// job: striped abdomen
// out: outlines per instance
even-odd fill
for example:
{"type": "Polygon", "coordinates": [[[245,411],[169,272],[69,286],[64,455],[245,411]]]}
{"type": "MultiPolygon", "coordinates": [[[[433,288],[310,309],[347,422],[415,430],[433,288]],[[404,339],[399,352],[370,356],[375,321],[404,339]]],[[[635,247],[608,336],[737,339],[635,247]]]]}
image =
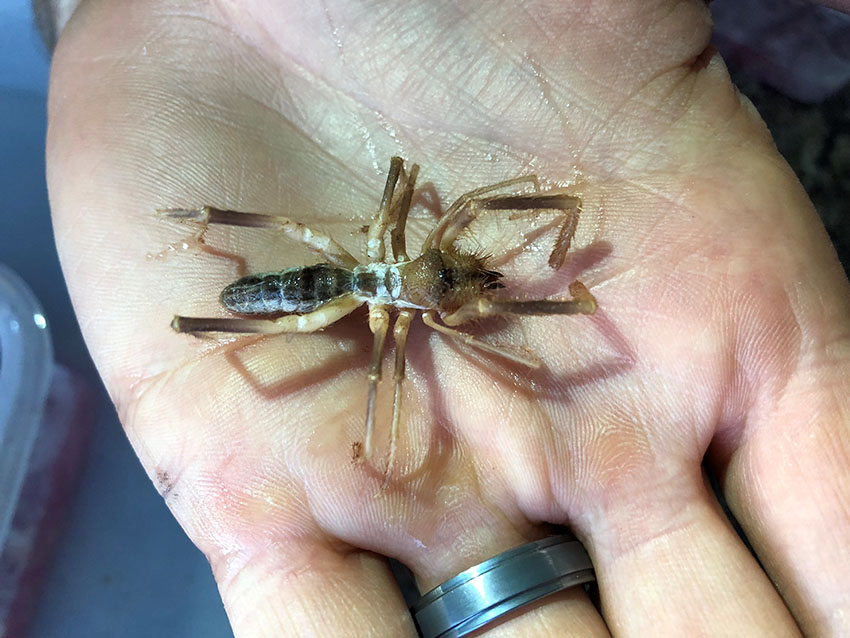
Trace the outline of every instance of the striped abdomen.
{"type": "Polygon", "coordinates": [[[277,272],[263,273],[244,277],[226,287],[222,292],[220,298],[225,307],[240,314],[253,315],[285,313],[303,313],[310,312],[338,297],[352,292],[354,274],[350,270],[324,263],[305,267],[296,267],[277,272]]]}

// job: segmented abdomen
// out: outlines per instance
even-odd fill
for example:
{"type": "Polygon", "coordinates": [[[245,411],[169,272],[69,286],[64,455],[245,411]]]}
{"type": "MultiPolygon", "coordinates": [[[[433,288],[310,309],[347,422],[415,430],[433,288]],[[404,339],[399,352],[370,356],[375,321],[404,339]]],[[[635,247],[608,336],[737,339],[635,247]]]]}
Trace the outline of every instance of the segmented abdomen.
{"type": "Polygon", "coordinates": [[[324,263],[305,267],[296,267],[277,272],[263,273],[244,277],[226,287],[222,292],[220,298],[225,307],[240,314],[255,315],[285,313],[303,313],[310,312],[340,296],[351,292],[353,273],[349,270],[324,263]]]}

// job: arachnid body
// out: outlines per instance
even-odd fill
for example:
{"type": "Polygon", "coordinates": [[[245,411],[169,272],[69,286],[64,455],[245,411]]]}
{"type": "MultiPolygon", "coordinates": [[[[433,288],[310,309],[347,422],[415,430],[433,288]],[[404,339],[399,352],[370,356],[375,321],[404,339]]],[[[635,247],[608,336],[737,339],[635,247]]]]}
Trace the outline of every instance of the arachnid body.
{"type": "Polygon", "coordinates": [[[171,325],[178,333],[226,332],[263,334],[315,332],[333,323],[365,303],[369,306],[369,325],[374,337],[369,376],[364,450],[367,458],[372,456],[375,400],[381,373],[382,354],[389,323],[389,308],[398,310],[393,332],[396,347],[394,404],[386,476],[391,470],[399,424],[402,384],[405,368],[405,346],[409,326],[416,312],[422,312],[423,321],[433,329],[469,345],[525,365],[537,367],[537,359],[500,346],[492,345],[454,327],[479,318],[500,315],[544,315],[593,314],[597,301],[579,281],[570,285],[571,299],[520,300],[503,298],[493,292],[502,287],[500,273],[487,267],[487,258],[460,250],[454,245],[461,231],[483,212],[550,209],[562,212],[564,219],[548,264],[557,270],[563,263],[578,221],[580,199],[557,191],[540,191],[535,175],[523,176],[465,193],[450,206],[427,237],[418,256],[411,260],[406,251],[405,229],[419,167],[414,165],[406,172],[401,158],[393,157],[391,163],[381,204],[367,232],[367,260],[362,264],[331,237],[284,217],[221,210],[207,206],[196,210],[174,209],[159,211],[162,216],[205,223],[277,229],[323,256],[324,263],[243,277],[225,288],[220,297],[223,305],[235,313],[252,317],[210,318],[175,317],[171,325]],[[521,184],[533,185],[534,192],[522,194],[493,194],[521,184]],[[386,238],[389,233],[391,257],[387,255],[386,238]]]}

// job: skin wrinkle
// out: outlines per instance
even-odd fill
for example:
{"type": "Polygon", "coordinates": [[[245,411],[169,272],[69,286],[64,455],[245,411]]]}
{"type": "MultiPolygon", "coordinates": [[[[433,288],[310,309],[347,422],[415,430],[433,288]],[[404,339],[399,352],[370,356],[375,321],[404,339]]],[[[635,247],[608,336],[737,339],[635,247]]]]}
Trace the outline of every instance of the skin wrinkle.
{"type": "MultiPolygon", "coordinates": [[[[567,526],[572,519],[576,517],[579,507],[576,496],[566,487],[571,484],[570,479],[575,475],[575,464],[574,455],[570,453],[569,445],[565,444],[566,434],[559,442],[556,438],[554,430],[547,430],[546,449],[551,450],[555,449],[559,452],[547,454],[545,458],[545,483],[547,493],[537,511],[526,512],[528,519],[537,522],[554,522],[567,526]],[[567,461],[559,467],[558,461],[561,457],[567,461]]],[[[573,421],[581,425],[582,421],[581,416],[573,421]]]]}
{"type": "MultiPolygon", "coordinates": [[[[220,532],[208,531],[203,535],[207,540],[202,543],[202,547],[206,547],[205,552],[208,556],[215,556],[218,547],[227,546],[232,547],[232,543],[222,543],[221,540],[220,532]]],[[[142,399],[150,394],[149,390],[153,385],[153,383],[147,385],[143,392],[137,395],[137,401],[134,406],[139,410],[146,404],[142,399]]],[[[185,527],[186,516],[176,509],[172,508],[175,514],[185,527]]],[[[215,492],[220,492],[219,486],[223,486],[226,481],[218,481],[210,485],[215,492]]],[[[247,552],[248,555],[261,550],[249,550],[247,546],[242,546],[242,553],[247,552]]],[[[243,509],[248,503],[248,501],[238,501],[238,508],[243,509]]],[[[239,536],[231,531],[225,534],[231,538],[236,538],[239,536]]],[[[214,500],[219,503],[222,503],[223,492],[214,500]]],[[[233,520],[242,520],[242,515],[229,517],[233,520]]],[[[226,493],[231,494],[241,493],[230,489],[226,493]]],[[[276,487],[275,494],[280,494],[280,488],[276,487]]],[[[185,505],[187,496],[181,502],[185,505]]],[[[277,535],[281,534],[283,530],[278,530],[277,535]]],[[[196,542],[200,540],[195,534],[196,542]]],[[[292,537],[288,532],[286,537],[292,537]]],[[[249,487],[248,492],[253,492],[249,487]]],[[[190,506],[193,510],[195,506],[190,506]]],[[[191,504],[192,499],[188,500],[191,504]]],[[[219,467],[223,469],[224,465],[219,467]]],[[[202,516],[196,518],[205,518],[202,516]]],[[[153,458],[152,454],[149,458],[153,458]]],[[[160,379],[164,378],[161,375],[160,379]]],[[[234,459],[231,456],[231,461],[234,459]]],[[[131,437],[135,439],[138,437],[131,437]]]]}
{"type": "Polygon", "coordinates": [[[537,81],[546,106],[552,111],[553,115],[557,118],[560,125],[561,134],[565,140],[570,138],[568,120],[563,108],[558,105],[559,100],[555,96],[549,83],[543,72],[540,64],[535,61],[531,54],[526,54],[526,62],[532,67],[535,78],[537,81]]]}
{"type": "MultiPolygon", "coordinates": [[[[657,70],[639,84],[619,102],[615,108],[601,124],[597,130],[605,130],[619,113],[639,95],[658,81],[683,67],[687,68],[690,64],[690,57],[684,61],[678,60],[671,62],[667,68],[663,67],[657,70]]],[[[653,100],[654,105],[658,108],[664,109],[664,104],[672,102],[668,99],[674,92],[676,84],[674,84],[667,96],[653,100]]],[[[698,43],[695,48],[703,51],[710,41],[710,29],[705,29],[702,44],[698,43]]],[[[684,110],[670,122],[666,131],[658,135],[667,135],[679,118],[684,117],[684,110]]],[[[690,73],[684,73],[682,81],[692,78],[692,85],[696,84],[697,78],[690,73]]],[[[583,156],[586,149],[593,140],[593,133],[584,147],[579,153],[579,157],[583,156]]],[[[633,45],[632,52],[639,50],[640,39],[636,39],[633,45]]],[[[674,10],[680,3],[676,2],[672,5],[668,15],[672,14],[674,10]]],[[[663,17],[655,20],[654,26],[663,21],[663,17]]],[[[687,102],[687,98],[682,98],[681,103],[687,102]]]]}
{"type": "MultiPolygon", "coordinates": [[[[549,43],[554,44],[555,38],[552,38],[547,23],[543,20],[539,20],[535,11],[532,11],[531,7],[525,4],[521,4],[519,10],[523,15],[527,21],[533,25],[539,35],[549,43]]],[[[557,24],[562,38],[568,41],[571,29],[578,20],[577,12],[568,25],[557,24]]],[[[490,41],[498,48],[506,47],[509,42],[504,32],[498,33],[499,39],[494,38],[490,41]]]]}
{"type": "MultiPolygon", "coordinates": [[[[304,129],[304,125],[296,123],[292,118],[283,115],[282,110],[278,111],[273,107],[267,105],[263,105],[271,112],[275,113],[281,117],[292,126],[292,130],[302,139],[313,147],[317,155],[325,157],[339,167],[341,175],[345,175],[348,182],[353,185],[359,185],[364,189],[364,193],[369,192],[367,188],[369,185],[365,179],[360,176],[349,163],[331,154],[320,144],[316,144],[313,140],[311,133],[304,129]]],[[[355,101],[354,97],[342,94],[343,98],[355,101]]],[[[326,88],[333,89],[330,84],[323,84],[326,88]]],[[[305,69],[300,69],[306,73],[310,73],[305,69]]],[[[315,80],[321,82],[320,77],[315,80]]]]}
{"type": "MultiPolygon", "coordinates": [[[[254,560],[244,563],[228,578],[221,579],[228,585],[223,585],[222,589],[232,590],[242,585],[236,579],[248,580],[250,585],[246,587],[245,595],[252,597],[250,591],[265,579],[273,582],[273,587],[280,590],[288,586],[289,591],[297,592],[303,589],[290,580],[309,580],[325,573],[340,573],[335,582],[326,586],[326,606],[342,609],[352,609],[375,606],[373,600],[361,598],[362,594],[347,588],[340,576],[353,564],[362,563],[363,554],[346,552],[333,561],[339,566],[328,569],[324,557],[337,555],[333,550],[322,554],[314,551],[300,552],[284,552],[286,556],[298,556],[302,561],[297,568],[291,569],[289,560],[278,560],[264,564],[254,560]],[[257,567],[261,571],[258,579],[257,567]]],[[[321,616],[303,613],[313,607],[314,601],[308,596],[297,607],[302,611],[294,618],[287,606],[287,620],[280,625],[270,624],[269,629],[273,634],[281,627],[300,626],[304,631],[305,623],[316,626],[316,635],[322,634],[321,616]]],[[[237,608],[242,607],[250,613],[251,605],[232,605],[237,608]]],[[[233,622],[236,627],[242,624],[241,619],[234,617],[233,622]]],[[[274,552],[277,545],[268,547],[267,552],[274,552]]],[[[352,631],[357,625],[352,616],[352,631]]],[[[265,557],[259,555],[260,562],[265,557]]],[[[278,613],[271,607],[274,614],[278,613]]]]}
{"type": "MultiPolygon", "coordinates": [[[[342,167],[344,170],[345,171],[349,171],[351,170],[350,167],[349,167],[344,164],[343,163],[342,167]]],[[[308,139],[308,137],[309,136],[301,134],[304,139],[308,139]]],[[[326,154],[326,150],[325,152],[323,148],[321,152],[326,154]]],[[[263,105],[264,107],[266,106],[264,105],[263,105]]]]}
{"type": "Polygon", "coordinates": [[[605,461],[605,465],[598,470],[594,478],[595,485],[588,485],[585,500],[599,500],[602,504],[605,499],[604,494],[618,494],[623,486],[628,490],[635,481],[640,482],[656,471],[657,459],[653,447],[641,427],[641,414],[636,397],[628,396],[620,399],[629,403],[631,410],[619,409],[616,413],[612,411],[613,406],[601,406],[600,415],[604,415],[606,424],[598,424],[595,429],[594,438],[595,447],[585,446],[579,448],[589,456],[594,454],[605,461]]]}
{"type": "Polygon", "coordinates": [[[565,430],[577,426],[581,431],[585,416],[580,414],[571,419],[570,424],[555,429],[553,418],[546,416],[551,427],[546,429],[545,449],[549,452],[544,455],[543,484],[546,489],[546,493],[533,511],[526,512],[530,520],[538,522],[551,522],[566,525],[576,516],[579,509],[579,499],[568,488],[570,484],[568,477],[574,475],[576,463],[574,456],[562,437],[558,443],[557,435],[566,436],[565,430]]]}
{"type": "MultiPolygon", "coordinates": [[[[743,309],[733,314],[738,317],[745,316],[753,323],[763,324],[749,327],[747,321],[736,323],[729,350],[734,359],[729,359],[733,369],[730,386],[736,388],[743,379],[751,379],[740,392],[741,398],[727,399],[722,412],[729,412],[729,400],[740,406],[734,412],[751,413],[754,407],[757,415],[760,410],[751,397],[756,393],[754,389],[758,388],[758,404],[771,406],[786,392],[795,370],[799,369],[802,354],[801,329],[795,316],[789,312],[783,323],[788,326],[783,332],[788,335],[780,341],[770,340],[775,345],[773,357],[781,360],[772,364],[770,358],[764,359],[764,347],[755,347],[759,340],[767,341],[766,335],[771,329],[776,330],[777,316],[758,318],[747,312],[754,307],[747,299],[741,299],[740,294],[733,294],[733,301],[727,302],[722,301],[716,306],[743,309]],[[752,369],[753,364],[764,367],[761,372],[752,369]],[[741,351],[742,346],[752,354],[748,356],[741,351]]],[[[723,434],[724,439],[732,436],[738,446],[743,443],[758,429],[747,430],[743,427],[748,420],[737,419],[739,431],[729,432],[728,427],[723,434]]],[[[790,303],[786,296],[777,306],[789,307],[790,303]]],[[[759,288],[759,296],[765,295],[761,282],[753,284],[759,288]]]]}
{"type": "MultiPolygon", "coordinates": [[[[657,145],[664,148],[666,138],[669,138],[680,122],[691,116],[687,110],[680,110],[666,123],[666,129],[655,133],[639,147],[635,148],[633,153],[625,155],[622,160],[623,165],[632,165],[631,160],[642,154],[649,152],[650,148],[657,145]]],[[[683,71],[681,79],[672,83],[665,98],[670,98],[679,93],[683,93],[687,96],[682,98],[679,102],[693,103],[690,98],[699,82],[699,77],[683,71]]],[[[678,70],[674,68],[662,75],[661,74],[646,84],[648,88],[656,81],[665,80],[678,70]]],[[[662,160],[666,159],[666,152],[656,156],[656,158],[662,160]]],[[[636,94],[631,102],[637,100],[639,94],[636,94]]],[[[652,165],[654,162],[647,162],[643,165],[652,165]]],[[[662,98],[659,102],[663,104],[666,100],[662,98]]]]}
{"type": "MultiPolygon", "coordinates": [[[[707,81],[700,82],[700,78],[705,80],[715,73],[717,68],[722,68],[724,78],[728,79],[723,62],[716,53],[707,66],[701,69],[698,74],[686,73],[678,84],[682,84],[692,77],[691,88],[688,93],[691,108],[676,115],[670,124],[667,131],[657,137],[667,136],[675,132],[679,124],[691,129],[702,128],[710,130],[712,136],[717,135],[716,130],[725,131],[725,135],[734,146],[744,146],[748,152],[752,150],[762,153],[767,157],[767,152],[758,148],[754,149],[752,144],[746,141],[744,136],[735,134],[735,130],[728,126],[723,126],[726,122],[738,117],[741,112],[741,102],[736,98],[732,109],[721,118],[714,114],[705,121],[701,122],[697,119],[704,99],[697,99],[696,91],[700,90],[701,96],[707,89],[707,81]]],[[[770,161],[777,165],[782,162],[781,158],[771,156],[770,161]]],[[[671,89],[670,96],[674,93],[675,85],[671,89]]],[[[737,91],[733,88],[736,97],[740,97],[737,91]]]]}
{"type": "Polygon", "coordinates": [[[284,116],[272,106],[265,104],[259,100],[251,99],[251,101],[267,110],[270,115],[277,116],[283,118],[285,123],[291,126],[293,132],[308,144],[318,155],[332,163],[339,168],[339,173],[347,183],[358,184],[363,188],[364,193],[368,191],[369,184],[345,162],[334,156],[324,148],[312,141],[311,135],[291,119],[284,116]]]}
{"type": "MultiPolygon", "coordinates": [[[[519,481],[514,482],[512,490],[515,501],[524,515],[526,520],[532,522],[539,522],[547,520],[553,522],[563,522],[566,517],[562,512],[551,518],[552,506],[558,502],[553,497],[553,491],[551,481],[546,478],[551,476],[551,465],[550,456],[554,447],[552,443],[555,426],[552,419],[540,405],[532,404],[534,418],[519,422],[534,423],[536,432],[544,432],[543,440],[533,441],[521,450],[529,449],[536,453],[525,454],[526,458],[541,459],[539,464],[531,464],[535,471],[526,494],[532,498],[523,498],[523,493],[518,490],[519,481]],[[546,507],[545,503],[551,504],[546,507]]],[[[511,392],[511,399],[505,411],[504,424],[512,423],[511,415],[516,394],[511,392]]],[[[505,456],[511,456],[510,452],[506,451],[505,456]]]]}
{"type": "Polygon", "coordinates": [[[647,474],[644,481],[633,481],[622,484],[629,489],[617,494],[615,499],[600,498],[592,515],[589,509],[584,518],[590,517],[591,523],[584,523],[593,527],[594,533],[588,536],[593,557],[604,557],[607,565],[641,552],[648,546],[662,541],[669,535],[678,533],[694,522],[693,506],[690,500],[694,495],[692,482],[684,480],[693,471],[689,468],[679,467],[674,470],[665,468],[664,476],[647,474]],[[645,502],[650,498],[668,503],[663,520],[656,520],[657,513],[645,502]],[[612,524],[622,526],[618,534],[600,534],[599,531],[612,524]],[[670,498],[674,505],[670,507],[670,498]]]}
{"type": "MultiPolygon", "coordinates": [[[[377,107],[377,105],[364,101],[364,95],[362,91],[355,93],[348,91],[342,90],[341,87],[336,87],[336,91],[340,91],[348,97],[353,99],[367,108],[386,114],[385,110],[377,107]]],[[[597,130],[607,130],[608,126],[619,110],[615,109],[615,111],[599,124],[597,130]]],[[[265,36],[269,42],[276,42],[269,32],[265,30],[265,36]]],[[[463,101],[466,104],[478,102],[472,96],[468,96],[468,99],[463,101]]],[[[621,111],[630,100],[628,96],[620,105],[619,109],[621,111]]],[[[522,68],[529,65],[518,65],[514,59],[510,62],[514,68],[518,67],[522,68]]],[[[581,157],[583,152],[593,139],[591,134],[591,139],[582,151],[578,152],[577,157],[581,157]]],[[[481,120],[484,113],[478,113],[474,119],[481,120]]],[[[284,54],[284,59],[295,61],[291,56],[284,54]]],[[[462,131],[459,129],[456,131],[469,135],[471,131],[462,131]]],[[[311,71],[312,76],[319,77],[316,71],[311,71]]],[[[635,94],[641,91],[641,86],[635,89],[635,94]]],[[[308,69],[302,62],[300,64],[301,68],[308,69]]],[[[531,72],[533,78],[535,75],[533,68],[531,72]]],[[[491,68],[497,68],[494,63],[491,68]]],[[[327,85],[327,79],[323,80],[327,85]]],[[[489,119],[489,114],[487,117],[482,119],[489,119]]],[[[503,47],[508,45],[499,45],[503,47]]],[[[461,86],[466,85],[462,83],[461,86]]],[[[262,25],[258,25],[262,28],[262,25]]]]}
{"type": "MultiPolygon", "coordinates": [[[[310,135],[295,123],[292,118],[285,117],[281,110],[256,98],[251,95],[247,94],[249,100],[266,110],[269,114],[283,117],[285,122],[292,125],[293,130],[299,134],[301,138],[311,144],[320,155],[325,155],[339,166],[343,174],[348,174],[354,183],[361,182],[365,187],[365,184],[358,174],[346,163],[341,161],[330,155],[326,149],[314,143],[310,135]]],[[[252,48],[259,58],[265,58],[265,53],[261,48],[253,44],[246,38],[240,36],[240,41],[252,48]]],[[[244,124],[238,124],[236,119],[221,118],[218,122],[232,127],[236,130],[243,130],[244,124]]],[[[193,99],[202,104],[213,106],[216,104],[200,97],[188,95],[179,97],[180,102],[174,101],[180,104],[186,99],[193,99]]],[[[286,82],[280,82],[275,91],[286,90],[286,82]]],[[[258,139],[267,140],[267,136],[263,132],[262,136],[258,134],[258,139]]],[[[315,80],[322,81],[320,77],[315,74],[310,74],[315,80]]],[[[303,71],[307,71],[306,67],[298,67],[303,71]]],[[[176,112],[182,113],[182,109],[176,109],[176,112]]],[[[324,82],[326,87],[332,86],[324,82]]],[[[290,100],[290,104],[294,106],[294,102],[290,100]]],[[[296,105],[296,115],[298,110],[296,105]]],[[[351,98],[354,96],[345,96],[351,98]]]]}
{"type": "MultiPolygon", "coordinates": [[[[621,94],[621,99],[615,102],[613,108],[609,109],[601,120],[595,122],[586,136],[586,140],[582,146],[573,153],[577,163],[587,163],[585,156],[589,153],[588,149],[592,146],[600,134],[610,134],[612,124],[617,116],[623,114],[627,106],[631,104],[638,94],[645,88],[643,86],[633,89],[631,93],[621,94]]],[[[603,177],[612,178],[616,174],[617,170],[606,170],[604,168],[600,171],[603,177]]]]}
{"type": "MultiPolygon", "coordinates": [[[[499,37],[488,36],[489,31],[481,29],[478,34],[484,36],[491,47],[505,56],[503,57],[515,68],[519,70],[524,71],[527,66],[531,68],[531,74],[540,86],[541,81],[545,81],[551,93],[551,85],[545,77],[545,74],[540,66],[535,63],[531,55],[528,51],[510,51],[512,41],[500,32],[499,37]]],[[[558,118],[563,122],[564,114],[553,107],[553,110],[558,118]]],[[[494,63],[491,68],[494,69],[503,65],[494,63]]],[[[519,91],[514,93],[514,99],[519,99],[519,91]]],[[[477,25],[477,21],[471,21],[473,26],[477,25]]],[[[525,14],[531,14],[530,10],[525,10],[525,14]]],[[[556,84],[556,88],[566,89],[556,84]]],[[[551,42],[552,38],[550,37],[546,39],[551,42]]],[[[569,137],[565,134],[565,138],[569,137]]]]}
{"type": "MultiPolygon", "coordinates": [[[[277,39],[268,30],[263,22],[255,21],[252,26],[258,27],[267,44],[272,46],[265,46],[252,42],[250,38],[239,32],[240,40],[248,46],[260,57],[265,58],[267,49],[273,49],[281,52],[280,60],[290,65],[292,69],[307,74],[316,81],[364,107],[367,111],[381,112],[374,106],[362,101],[363,95],[359,95],[354,92],[346,92],[342,90],[302,61],[296,60],[294,56],[288,55],[282,52],[277,39]]],[[[223,14],[228,15],[231,23],[235,22],[232,11],[238,9],[238,6],[228,7],[229,3],[224,0],[218,0],[217,3],[223,14]]],[[[322,5],[326,7],[326,1],[322,5]]]]}
{"type": "Polygon", "coordinates": [[[255,566],[261,567],[268,566],[267,559],[268,553],[279,554],[287,558],[273,568],[275,577],[283,583],[287,580],[320,573],[324,566],[320,564],[330,557],[335,560],[344,560],[346,556],[354,552],[353,548],[342,547],[339,543],[331,543],[318,527],[314,526],[312,530],[304,529],[299,533],[286,536],[278,536],[278,540],[270,540],[250,551],[234,550],[216,556],[210,561],[220,588],[225,589],[229,587],[247,571],[255,566]],[[329,550],[324,552],[316,550],[320,547],[329,550]]]}
{"type": "MultiPolygon", "coordinates": [[[[136,416],[145,397],[154,386],[164,378],[175,375],[177,371],[185,371],[189,364],[185,363],[177,368],[163,371],[157,374],[140,379],[132,379],[130,383],[125,385],[122,381],[116,378],[110,386],[113,390],[110,394],[118,415],[119,421],[130,439],[133,439],[136,433],[132,426],[136,421],[136,416]]],[[[139,440],[140,449],[144,450],[143,441],[139,440]]],[[[147,458],[154,459],[153,455],[147,458]]]]}
{"type": "MultiPolygon", "coordinates": [[[[841,433],[825,430],[822,434],[829,442],[822,446],[826,451],[826,457],[832,466],[839,467],[850,467],[850,439],[845,430],[843,438],[841,433]]],[[[839,509],[839,522],[834,526],[837,530],[850,525],[850,495],[837,490],[832,489],[827,500],[837,502],[839,509]]],[[[833,390],[834,403],[838,403],[838,397],[833,390]]]]}

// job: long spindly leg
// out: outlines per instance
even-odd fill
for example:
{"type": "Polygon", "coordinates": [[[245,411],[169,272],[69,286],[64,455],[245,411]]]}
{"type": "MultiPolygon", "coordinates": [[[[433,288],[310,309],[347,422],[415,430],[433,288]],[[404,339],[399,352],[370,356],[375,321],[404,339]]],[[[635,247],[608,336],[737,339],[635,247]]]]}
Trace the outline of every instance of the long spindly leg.
{"type": "Polygon", "coordinates": [[[393,470],[397,446],[402,398],[402,386],[405,378],[406,356],[406,342],[410,324],[415,314],[414,310],[404,309],[399,311],[393,330],[393,335],[395,344],[394,387],[394,392],[392,421],[390,437],[390,444],[384,482],[385,487],[393,470]]]}
{"type": "Polygon", "coordinates": [[[350,294],[338,298],[309,313],[301,315],[288,315],[275,319],[253,319],[232,317],[228,318],[203,318],[175,316],[170,326],[177,332],[184,333],[196,333],[219,332],[261,334],[300,333],[308,333],[320,330],[337,321],[362,305],[362,301],[350,294]]]}
{"type": "Polygon", "coordinates": [[[358,261],[345,249],[328,235],[285,217],[220,209],[208,206],[195,209],[165,209],[157,211],[160,216],[181,221],[192,221],[204,224],[219,224],[243,227],[271,229],[283,232],[292,240],[302,243],[328,260],[330,263],[350,269],[358,265],[358,261]]]}
{"type": "Polygon", "coordinates": [[[403,167],[403,159],[399,157],[392,157],[380,206],[369,228],[367,239],[367,254],[369,262],[383,262],[385,255],[384,235],[390,220],[390,211],[396,186],[403,167]]]}
{"type": "Polygon", "coordinates": [[[450,225],[455,225],[458,219],[467,207],[474,201],[481,198],[490,193],[523,183],[527,183],[533,185],[535,192],[539,190],[539,181],[536,175],[531,174],[517,177],[473,190],[460,196],[449,208],[428,236],[422,246],[422,252],[431,249],[435,243],[442,244],[443,234],[450,225]]]}
{"type": "Polygon", "coordinates": [[[520,351],[516,349],[490,344],[468,334],[442,324],[437,321],[434,311],[428,311],[421,315],[425,324],[441,333],[451,337],[473,347],[502,357],[514,362],[533,368],[541,367],[542,363],[536,356],[529,352],[520,351]]]}
{"type": "Polygon", "coordinates": [[[373,342],[372,355],[368,378],[369,383],[367,403],[366,424],[366,430],[364,444],[364,451],[367,459],[371,459],[374,431],[374,415],[378,384],[381,378],[381,371],[384,345],[389,323],[388,311],[384,305],[372,305],[369,310],[369,325],[373,335],[373,342]]]}
{"type": "Polygon", "coordinates": [[[456,220],[443,234],[440,241],[440,249],[444,251],[450,250],[459,233],[476,217],[486,211],[531,211],[545,209],[561,211],[565,216],[548,262],[550,267],[556,270],[562,266],[566,259],[566,255],[577,226],[581,203],[580,198],[561,192],[545,192],[528,194],[497,196],[473,200],[463,211],[463,215],[458,215],[456,220]]]}
{"type": "Polygon", "coordinates": [[[484,297],[464,305],[459,309],[440,318],[448,326],[457,326],[473,320],[496,316],[513,315],[523,315],[527,316],[593,314],[597,308],[597,301],[590,291],[580,282],[576,281],[571,284],[569,288],[572,299],[512,300],[493,299],[484,297]]]}
{"type": "Polygon", "coordinates": [[[406,224],[411,204],[419,169],[419,165],[415,164],[411,168],[409,175],[407,175],[394,226],[391,232],[391,245],[394,259],[396,262],[409,260],[406,250],[406,224]]]}
{"type": "Polygon", "coordinates": [[[564,213],[565,219],[561,226],[552,251],[549,257],[548,264],[552,269],[557,270],[564,264],[571,242],[576,230],[581,209],[581,198],[557,192],[548,192],[537,194],[494,197],[480,201],[481,208],[485,210],[511,210],[515,211],[547,209],[558,210],[564,213]]]}

